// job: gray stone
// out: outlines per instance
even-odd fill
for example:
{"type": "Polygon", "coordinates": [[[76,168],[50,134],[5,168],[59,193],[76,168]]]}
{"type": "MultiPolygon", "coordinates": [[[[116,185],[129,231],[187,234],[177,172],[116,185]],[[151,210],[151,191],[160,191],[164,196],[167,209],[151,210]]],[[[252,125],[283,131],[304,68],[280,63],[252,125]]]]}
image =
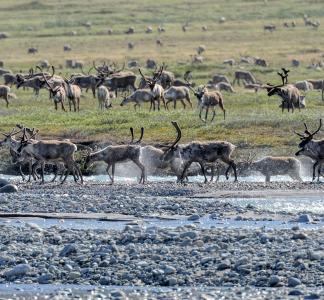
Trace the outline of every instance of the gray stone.
{"type": "Polygon", "coordinates": [[[301,284],[301,281],[297,278],[293,277],[289,277],[288,280],[288,286],[291,287],[295,287],[301,284]]]}
{"type": "Polygon", "coordinates": [[[166,273],[167,275],[176,273],[176,269],[174,267],[170,266],[166,265],[168,266],[165,266],[164,271],[165,275],[166,273]]]}
{"type": "Polygon", "coordinates": [[[272,275],[269,280],[269,286],[273,287],[279,284],[280,282],[280,277],[276,275],[272,275]]]}
{"type": "Polygon", "coordinates": [[[5,186],[11,183],[8,181],[8,180],[0,178],[0,188],[5,186]]]}
{"type": "Polygon", "coordinates": [[[222,270],[229,269],[231,266],[229,262],[224,261],[220,263],[217,265],[217,270],[222,270]]]}
{"type": "Polygon", "coordinates": [[[180,236],[182,238],[189,237],[190,239],[194,239],[198,237],[196,236],[198,236],[196,232],[192,231],[188,231],[188,232],[181,233],[180,236]]]}
{"type": "Polygon", "coordinates": [[[310,215],[306,214],[303,214],[299,216],[297,220],[297,222],[302,223],[309,223],[313,221],[310,215]]]}
{"type": "Polygon", "coordinates": [[[177,283],[177,279],[174,277],[170,277],[167,281],[168,286],[175,286],[177,283]]]}
{"type": "Polygon", "coordinates": [[[69,279],[72,280],[73,280],[77,279],[81,277],[81,274],[78,272],[71,272],[69,275],[69,279]]]}
{"type": "Polygon", "coordinates": [[[99,280],[99,284],[104,285],[110,285],[110,281],[108,277],[101,277],[99,280]]]}
{"type": "Polygon", "coordinates": [[[299,232],[301,233],[295,233],[292,237],[292,239],[296,240],[301,239],[307,239],[307,235],[305,233],[299,232]]]}
{"type": "Polygon", "coordinates": [[[189,217],[188,218],[189,221],[195,221],[200,219],[200,216],[197,214],[193,214],[195,215],[192,215],[189,217]]]}
{"type": "Polygon", "coordinates": [[[59,254],[60,257],[71,256],[69,255],[73,254],[77,253],[77,249],[76,249],[75,245],[71,244],[66,245],[64,248],[63,248],[59,254]]]}
{"type": "Polygon", "coordinates": [[[9,185],[6,185],[0,188],[0,193],[14,193],[18,192],[18,188],[17,186],[12,184],[7,184],[9,185]]]}
{"type": "Polygon", "coordinates": [[[291,296],[299,296],[303,295],[303,292],[301,290],[295,289],[296,290],[291,290],[288,295],[291,296]]]}
{"type": "Polygon", "coordinates": [[[53,279],[53,278],[52,274],[42,274],[44,275],[40,275],[38,278],[38,283],[41,284],[46,284],[50,283],[53,279]]]}
{"type": "Polygon", "coordinates": [[[31,271],[31,267],[27,264],[18,264],[20,265],[16,265],[15,267],[8,271],[4,273],[4,276],[8,279],[17,277],[21,277],[25,275],[31,271]]]}

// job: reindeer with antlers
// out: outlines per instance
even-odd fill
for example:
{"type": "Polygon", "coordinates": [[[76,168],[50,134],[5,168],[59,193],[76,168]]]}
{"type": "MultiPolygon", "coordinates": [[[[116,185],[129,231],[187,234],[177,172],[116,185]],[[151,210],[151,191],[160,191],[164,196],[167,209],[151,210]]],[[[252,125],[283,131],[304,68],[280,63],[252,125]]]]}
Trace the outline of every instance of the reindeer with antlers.
{"type": "MultiPolygon", "coordinates": [[[[42,73],[43,78],[46,84],[52,95],[52,98],[54,102],[55,110],[59,109],[58,108],[58,104],[60,103],[63,111],[66,111],[64,105],[64,103],[66,99],[66,92],[63,85],[60,85],[55,87],[49,83],[44,73],[42,73]]],[[[53,72],[52,77],[51,75],[50,79],[54,76],[55,70],[54,66],[52,66],[53,72]]]]}
{"type": "MultiPolygon", "coordinates": [[[[167,109],[166,103],[164,97],[164,91],[163,87],[159,84],[157,84],[157,82],[160,78],[162,74],[163,70],[163,66],[162,66],[157,73],[155,73],[152,79],[145,76],[143,74],[139,68],[139,72],[147,86],[149,87],[153,95],[153,102],[157,101],[158,105],[158,110],[160,110],[160,103],[161,99],[163,103],[165,109],[167,109]]],[[[153,103],[154,109],[155,111],[155,103],[153,103]]]]}
{"type": "Polygon", "coordinates": [[[27,137],[24,129],[24,133],[21,139],[20,145],[16,152],[19,156],[18,161],[22,161],[28,157],[32,157],[37,162],[32,166],[35,170],[41,165],[41,183],[44,183],[44,167],[46,162],[63,162],[67,170],[64,178],[61,182],[62,185],[66,180],[68,176],[72,173],[76,182],[80,177],[81,181],[81,184],[83,184],[83,178],[80,169],[74,159],[74,154],[77,149],[76,145],[67,140],[62,141],[54,140],[35,140],[34,137],[38,134],[38,130],[33,134],[29,137],[27,137]]]}
{"type": "MultiPolygon", "coordinates": [[[[31,175],[35,181],[36,180],[37,174],[37,173],[33,171],[33,160],[31,157],[27,157],[23,160],[19,160],[19,155],[17,152],[20,146],[20,141],[15,139],[15,135],[16,135],[22,131],[22,129],[20,125],[15,126],[19,128],[19,130],[15,130],[13,127],[12,131],[7,134],[3,133],[1,134],[5,136],[4,140],[0,142],[0,146],[8,146],[10,152],[12,163],[16,164],[17,162],[19,165],[19,172],[21,176],[23,181],[25,180],[25,176],[22,170],[22,166],[27,163],[29,168],[29,177],[27,181],[28,182],[32,181],[31,180],[31,175]]],[[[33,135],[35,133],[34,129],[30,131],[33,135]]]]}
{"type": "Polygon", "coordinates": [[[324,141],[323,139],[319,140],[315,140],[314,137],[320,130],[322,126],[322,119],[320,119],[319,126],[313,133],[309,131],[306,123],[304,123],[305,129],[304,134],[299,133],[294,130],[294,133],[298,135],[299,136],[301,141],[298,146],[301,149],[294,154],[297,156],[303,155],[308,157],[315,161],[313,165],[313,180],[315,180],[316,167],[318,167],[318,182],[319,180],[320,173],[321,169],[320,167],[324,160],[324,141]]]}
{"type": "Polygon", "coordinates": [[[184,165],[180,180],[182,183],[186,175],[187,170],[193,162],[199,163],[200,167],[205,179],[205,183],[208,181],[205,172],[205,167],[206,163],[212,163],[218,160],[222,161],[228,165],[225,175],[228,180],[228,173],[231,168],[233,169],[236,182],[237,180],[236,165],[231,157],[232,152],[234,151],[235,147],[234,145],[226,141],[197,142],[190,142],[192,143],[178,145],[182,135],[181,130],[178,125],[177,122],[173,121],[172,124],[175,128],[177,132],[177,137],[174,142],[170,146],[166,146],[167,148],[164,153],[163,158],[164,161],[171,161],[177,157],[184,161],[184,165]]]}
{"type": "Polygon", "coordinates": [[[285,107],[286,108],[288,109],[288,113],[289,112],[291,108],[293,113],[296,106],[300,109],[305,107],[305,102],[304,98],[300,93],[299,91],[294,85],[288,84],[288,76],[289,70],[282,68],[283,72],[282,73],[278,72],[277,74],[281,77],[282,80],[282,84],[276,85],[267,84],[265,87],[268,93],[269,98],[270,97],[274,95],[278,95],[282,100],[281,107],[283,112],[285,107]]]}
{"type": "Polygon", "coordinates": [[[107,173],[113,185],[114,181],[115,167],[116,163],[125,162],[129,160],[133,161],[137,165],[141,171],[141,175],[139,183],[145,183],[146,176],[145,173],[145,169],[144,165],[140,162],[141,148],[139,144],[143,137],[144,132],[144,128],[142,126],[141,131],[141,135],[138,140],[134,142],[134,135],[133,130],[131,127],[132,138],[131,143],[127,145],[114,145],[108,146],[101,150],[91,153],[89,153],[86,159],[84,167],[86,169],[90,166],[96,161],[103,161],[108,164],[107,169],[107,173]],[[109,174],[110,167],[112,167],[112,175],[109,174]]]}

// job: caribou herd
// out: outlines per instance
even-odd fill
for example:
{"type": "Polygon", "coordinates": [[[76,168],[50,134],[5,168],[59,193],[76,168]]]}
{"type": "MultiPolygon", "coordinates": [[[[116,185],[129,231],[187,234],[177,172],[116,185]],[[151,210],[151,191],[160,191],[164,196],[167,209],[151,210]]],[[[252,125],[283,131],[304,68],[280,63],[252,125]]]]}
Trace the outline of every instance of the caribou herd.
{"type": "MultiPolygon", "coordinates": [[[[204,177],[204,182],[207,183],[207,169],[211,169],[211,182],[218,169],[218,179],[222,169],[226,179],[229,179],[229,172],[233,170],[234,181],[238,181],[238,173],[242,176],[250,175],[254,170],[265,176],[265,182],[270,182],[271,176],[286,175],[295,180],[302,181],[301,174],[301,162],[293,157],[278,157],[268,156],[256,161],[248,160],[235,162],[232,157],[233,152],[237,147],[230,142],[217,140],[205,142],[194,141],[186,144],[179,144],[182,137],[182,132],[177,122],[171,121],[172,125],[176,130],[177,135],[174,141],[168,144],[155,146],[151,145],[141,145],[144,134],[144,128],[142,127],[139,139],[134,142],[134,129],[130,127],[131,137],[130,142],[114,145],[110,145],[100,150],[93,151],[90,147],[83,147],[82,157],[77,163],[75,155],[79,147],[69,140],[45,140],[38,138],[39,130],[19,124],[8,133],[3,133],[5,138],[0,142],[0,146],[9,148],[12,162],[19,165],[21,177],[26,180],[21,167],[28,165],[29,174],[28,181],[41,179],[41,183],[44,183],[44,174],[45,164],[55,165],[55,176],[51,181],[55,181],[59,171],[62,185],[71,173],[75,182],[83,183],[82,169],[87,170],[97,161],[101,161],[107,164],[107,173],[113,185],[114,180],[116,164],[131,161],[140,169],[140,178],[139,182],[144,184],[147,180],[148,173],[165,170],[169,170],[177,177],[177,181],[181,183],[187,180],[190,174],[190,168],[198,168],[204,177]],[[40,176],[38,170],[40,167],[40,176]],[[111,176],[109,172],[111,167],[111,176]],[[222,168],[226,165],[226,169],[222,168]]],[[[318,182],[321,171],[321,165],[324,161],[324,140],[315,140],[314,136],[319,132],[322,126],[322,120],[320,119],[319,127],[312,133],[304,122],[305,129],[304,133],[295,132],[300,138],[299,150],[295,153],[296,157],[301,155],[311,158],[314,162],[313,167],[313,181],[316,177],[316,167],[318,182]]]]}
{"type": "Polygon", "coordinates": [[[150,110],[160,110],[162,103],[164,110],[169,110],[169,104],[173,102],[173,108],[176,109],[177,103],[181,103],[184,109],[188,106],[193,109],[191,93],[196,97],[199,111],[199,117],[203,122],[207,122],[208,112],[212,110],[211,122],[215,118],[217,106],[222,110],[224,119],[226,115],[223,92],[235,94],[234,85],[243,83],[245,89],[252,89],[256,92],[260,90],[266,90],[269,97],[276,95],[282,99],[281,108],[293,112],[295,108],[301,109],[306,107],[305,98],[301,93],[313,89],[322,90],[322,97],[324,97],[324,85],[323,80],[307,80],[299,81],[294,84],[288,84],[288,71],[285,75],[285,80],[279,85],[264,84],[257,80],[250,71],[238,70],[234,72],[234,79],[232,83],[225,75],[217,74],[205,85],[196,86],[192,79],[191,71],[186,71],[182,79],[175,76],[164,64],[158,68],[156,64],[152,75],[144,75],[139,67],[139,77],[132,71],[124,71],[125,63],[121,69],[114,63],[104,63],[98,67],[93,61],[93,65],[86,74],[81,66],[81,73],[76,73],[67,78],[61,74],[57,75],[52,65],[52,72],[46,71],[38,65],[35,70],[31,68],[27,75],[22,72],[15,74],[0,67],[0,72],[4,79],[4,85],[0,85],[0,98],[4,99],[8,108],[10,97],[16,97],[10,90],[13,85],[18,89],[33,89],[35,97],[39,97],[40,89],[45,89],[49,91],[49,97],[54,104],[55,110],[60,106],[64,112],[67,101],[70,109],[76,112],[80,110],[80,102],[83,91],[91,90],[93,97],[98,99],[98,106],[101,111],[112,107],[112,98],[117,98],[118,92],[122,92],[122,101],[119,105],[123,106],[133,102],[135,110],[145,102],[150,103],[150,110]],[[205,109],[205,119],[201,116],[205,109]],[[135,82],[139,82],[137,87],[135,82]]]}

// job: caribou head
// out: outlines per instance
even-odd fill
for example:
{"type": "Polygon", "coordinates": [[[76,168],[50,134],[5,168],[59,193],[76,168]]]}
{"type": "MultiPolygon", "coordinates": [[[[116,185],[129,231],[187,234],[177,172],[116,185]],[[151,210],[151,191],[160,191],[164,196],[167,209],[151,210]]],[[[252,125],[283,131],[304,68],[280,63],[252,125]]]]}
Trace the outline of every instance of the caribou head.
{"type": "Polygon", "coordinates": [[[156,83],[157,83],[161,76],[163,72],[164,66],[165,65],[161,66],[157,72],[154,72],[154,74],[153,78],[145,77],[139,68],[139,72],[146,84],[152,91],[154,88],[156,83]]]}
{"type": "Polygon", "coordinates": [[[164,145],[161,147],[165,148],[162,158],[163,161],[170,161],[172,160],[179,149],[178,143],[180,140],[182,136],[181,130],[179,126],[176,121],[171,121],[172,125],[175,127],[177,134],[177,136],[173,143],[170,145],[164,145]]]}
{"type": "MultiPolygon", "coordinates": [[[[319,127],[313,132],[311,132],[309,131],[306,123],[304,123],[305,129],[304,134],[299,133],[294,130],[294,133],[299,136],[301,141],[298,146],[300,147],[298,148],[304,148],[312,139],[313,141],[314,136],[319,132],[322,126],[322,119],[320,119],[319,123],[319,127]]],[[[300,151],[299,151],[295,154],[298,155],[300,151]]]]}
{"type": "Polygon", "coordinates": [[[282,68],[283,73],[277,72],[277,74],[281,77],[282,83],[283,84],[276,85],[272,85],[268,83],[265,87],[268,93],[269,98],[270,97],[274,95],[279,93],[280,92],[282,87],[286,85],[288,82],[288,73],[291,71],[289,70],[284,69],[286,68],[282,68]]]}

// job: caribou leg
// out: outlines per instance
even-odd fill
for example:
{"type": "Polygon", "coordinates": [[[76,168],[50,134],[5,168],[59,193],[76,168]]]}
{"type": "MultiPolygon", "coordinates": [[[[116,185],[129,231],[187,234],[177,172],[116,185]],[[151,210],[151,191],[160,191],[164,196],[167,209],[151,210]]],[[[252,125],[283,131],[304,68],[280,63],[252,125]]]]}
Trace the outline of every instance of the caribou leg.
{"type": "Polygon", "coordinates": [[[205,122],[207,122],[208,114],[209,110],[209,106],[207,106],[206,109],[205,118],[205,122]]]}
{"type": "Polygon", "coordinates": [[[316,177],[315,173],[316,169],[317,165],[318,167],[319,161],[316,161],[313,165],[313,177],[312,181],[314,181],[316,177]]]}
{"type": "Polygon", "coordinates": [[[189,168],[192,163],[192,161],[189,161],[185,163],[184,168],[180,177],[180,182],[183,183],[187,169],[189,168]]]}
{"type": "Polygon", "coordinates": [[[214,119],[216,114],[215,109],[214,107],[213,110],[213,115],[211,121],[212,123],[214,119]]]}
{"type": "Polygon", "coordinates": [[[205,179],[204,183],[207,183],[208,181],[206,175],[204,166],[202,162],[199,162],[199,164],[201,168],[201,170],[205,179]]]}
{"type": "Polygon", "coordinates": [[[140,159],[133,159],[132,161],[140,168],[141,172],[141,177],[139,183],[139,184],[142,183],[144,184],[145,183],[145,179],[146,175],[145,172],[145,168],[143,164],[138,160],[140,159]]]}

